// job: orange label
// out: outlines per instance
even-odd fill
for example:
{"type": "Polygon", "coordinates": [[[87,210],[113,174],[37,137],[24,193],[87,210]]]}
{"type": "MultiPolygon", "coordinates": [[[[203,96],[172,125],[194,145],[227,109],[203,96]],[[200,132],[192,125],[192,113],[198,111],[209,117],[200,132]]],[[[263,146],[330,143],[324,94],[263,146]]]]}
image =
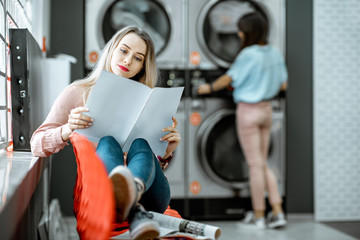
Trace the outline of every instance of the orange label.
{"type": "Polygon", "coordinates": [[[201,122],[201,115],[197,112],[192,112],[190,116],[190,123],[194,126],[198,126],[201,122]]]}
{"type": "Polygon", "coordinates": [[[201,60],[201,56],[199,52],[195,51],[193,51],[192,53],[191,51],[190,58],[190,63],[194,65],[198,65],[199,64],[201,60]]]}
{"type": "Polygon", "coordinates": [[[96,63],[98,59],[98,53],[95,51],[91,51],[89,55],[89,61],[93,63],[96,63]]]}
{"type": "Polygon", "coordinates": [[[201,190],[201,184],[197,181],[192,181],[190,184],[190,192],[195,195],[199,194],[201,190]]]}

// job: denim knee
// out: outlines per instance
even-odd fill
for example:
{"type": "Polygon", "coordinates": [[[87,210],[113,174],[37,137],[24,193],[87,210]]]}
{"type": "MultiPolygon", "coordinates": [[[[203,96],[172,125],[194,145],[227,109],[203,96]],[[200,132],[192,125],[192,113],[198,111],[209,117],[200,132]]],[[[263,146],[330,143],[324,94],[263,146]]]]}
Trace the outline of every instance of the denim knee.
{"type": "Polygon", "coordinates": [[[116,139],[112,136],[106,136],[102,137],[99,141],[99,145],[101,143],[108,144],[112,144],[117,143],[116,139]]]}
{"type": "Polygon", "coordinates": [[[120,144],[117,141],[113,136],[105,136],[100,139],[98,145],[97,150],[98,152],[101,148],[101,151],[104,151],[108,153],[112,153],[112,152],[116,151],[116,152],[120,150],[122,151],[120,144]]]}
{"type": "Polygon", "coordinates": [[[149,143],[145,139],[141,138],[136,138],[138,139],[135,139],[131,145],[131,148],[139,149],[144,150],[142,149],[151,150],[149,143]]]}
{"type": "Polygon", "coordinates": [[[110,136],[106,136],[101,138],[99,142],[97,147],[96,152],[99,157],[103,162],[105,165],[107,171],[109,174],[112,170],[112,169],[119,165],[124,165],[123,151],[120,145],[114,137],[110,136]]]}

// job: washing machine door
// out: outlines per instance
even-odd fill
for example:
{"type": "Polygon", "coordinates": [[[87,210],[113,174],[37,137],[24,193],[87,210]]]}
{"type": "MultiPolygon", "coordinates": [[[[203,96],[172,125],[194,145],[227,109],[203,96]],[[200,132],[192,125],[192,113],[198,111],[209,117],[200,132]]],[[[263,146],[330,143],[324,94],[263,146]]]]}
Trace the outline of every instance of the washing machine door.
{"type": "Polygon", "coordinates": [[[158,1],[144,0],[120,0],[111,2],[102,10],[102,14],[99,16],[100,26],[100,31],[99,41],[101,48],[105,45],[118,30],[126,26],[135,25],[144,29],[151,37],[154,43],[156,55],[158,55],[165,49],[170,37],[171,27],[168,15],[164,7],[158,1]]]}
{"type": "MultiPolygon", "coordinates": [[[[199,158],[206,173],[210,178],[219,184],[229,188],[241,190],[248,186],[249,176],[249,172],[245,157],[238,140],[236,126],[236,116],[235,109],[221,109],[213,114],[203,123],[199,129],[197,138],[199,158]]],[[[272,136],[271,138],[269,148],[269,156],[272,156],[273,144],[272,136]]]]}
{"type": "Polygon", "coordinates": [[[208,2],[202,10],[197,23],[197,37],[200,45],[205,54],[212,60],[221,67],[228,68],[234,60],[240,49],[241,41],[237,34],[238,31],[237,26],[237,22],[240,17],[259,8],[259,6],[252,1],[240,0],[214,0],[208,2]]]}
{"type": "Polygon", "coordinates": [[[216,112],[206,119],[199,129],[197,138],[199,158],[204,169],[208,176],[218,183],[229,188],[241,189],[247,186],[248,178],[248,170],[245,158],[240,146],[237,136],[235,121],[235,110],[231,109],[221,109],[216,112]]]}

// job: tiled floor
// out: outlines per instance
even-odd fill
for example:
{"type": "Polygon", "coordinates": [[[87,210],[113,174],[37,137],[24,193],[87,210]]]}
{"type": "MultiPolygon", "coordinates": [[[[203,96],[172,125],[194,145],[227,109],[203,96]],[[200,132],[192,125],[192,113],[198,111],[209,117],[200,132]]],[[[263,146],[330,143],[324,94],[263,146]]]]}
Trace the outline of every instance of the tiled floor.
{"type": "MultiPolygon", "coordinates": [[[[243,225],[239,221],[225,222],[207,222],[207,223],[218,226],[222,229],[222,233],[221,240],[233,240],[235,235],[239,237],[234,239],[248,240],[258,239],[277,240],[345,240],[349,240],[360,239],[360,235],[356,237],[351,236],[344,233],[340,231],[321,223],[317,223],[313,221],[312,215],[288,215],[288,224],[286,228],[275,230],[270,230],[258,231],[250,230],[243,225]]],[[[358,226],[360,226],[360,222],[357,222],[358,226]]],[[[354,227],[356,226],[354,222],[354,227]]]]}
{"type": "MultiPolygon", "coordinates": [[[[221,237],[218,240],[233,240],[237,239],[242,240],[251,240],[255,239],[260,240],[264,239],[269,240],[353,240],[360,239],[359,231],[352,231],[352,236],[326,224],[314,222],[312,215],[296,215],[292,214],[288,216],[288,224],[285,228],[277,230],[268,230],[258,231],[250,230],[242,225],[241,225],[240,221],[202,221],[202,222],[220,227],[222,231],[221,237]]],[[[64,218],[64,221],[67,226],[69,239],[74,240],[79,239],[76,232],[76,222],[74,218],[64,218]]],[[[353,222],[353,227],[358,229],[360,226],[360,222],[353,222]]]]}

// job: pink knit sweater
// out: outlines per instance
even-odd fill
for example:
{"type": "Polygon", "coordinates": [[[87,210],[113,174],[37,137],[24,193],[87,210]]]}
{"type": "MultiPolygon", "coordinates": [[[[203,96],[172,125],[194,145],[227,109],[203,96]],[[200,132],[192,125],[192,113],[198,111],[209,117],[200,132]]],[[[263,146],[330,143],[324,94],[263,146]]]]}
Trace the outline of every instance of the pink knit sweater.
{"type": "Polygon", "coordinates": [[[46,157],[63,149],[68,143],[63,141],[61,134],[62,126],[66,124],[68,120],[68,115],[70,114],[71,110],[77,107],[84,106],[83,101],[83,97],[82,95],[85,89],[84,87],[80,86],[72,85],[68,85],[63,91],[57,98],[54,103],[46,119],[41,125],[33,134],[30,142],[32,154],[37,157],[46,157]]]}

